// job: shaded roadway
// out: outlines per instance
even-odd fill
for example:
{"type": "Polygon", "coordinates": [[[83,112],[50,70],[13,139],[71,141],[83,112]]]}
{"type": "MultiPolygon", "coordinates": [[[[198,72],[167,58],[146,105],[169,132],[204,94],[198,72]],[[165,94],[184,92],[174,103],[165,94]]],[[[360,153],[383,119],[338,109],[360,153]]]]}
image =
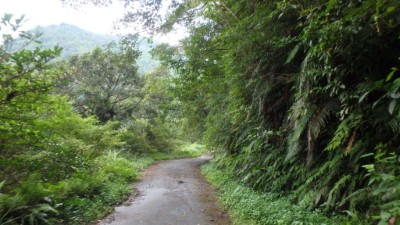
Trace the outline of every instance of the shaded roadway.
{"type": "Polygon", "coordinates": [[[208,161],[209,157],[204,156],[197,158],[162,161],[152,166],[143,173],[141,181],[135,184],[137,191],[137,195],[133,197],[123,205],[115,208],[115,212],[97,224],[102,225],[226,225],[230,224],[228,215],[216,204],[215,191],[207,182],[200,172],[199,166],[208,161]]]}

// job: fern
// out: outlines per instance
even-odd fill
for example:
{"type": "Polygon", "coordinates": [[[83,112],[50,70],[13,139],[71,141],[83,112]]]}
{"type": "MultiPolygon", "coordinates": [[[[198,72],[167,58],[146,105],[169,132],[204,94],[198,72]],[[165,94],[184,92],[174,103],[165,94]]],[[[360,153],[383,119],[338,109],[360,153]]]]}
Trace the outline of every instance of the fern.
{"type": "Polygon", "coordinates": [[[336,101],[331,100],[326,102],[320,107],[318,107],[315,111],[308,124],[307,133],[307,160],[306,164],[308,169],[310,167],[313,161],[314,153],[314,148],[315,142],[318,138],[322,129],[324,129],[328,122],[331,115],[335,113],[335,112],[338,107],[336,101]]]}
{"type": "Polygon", "coordinates": [[[341,166],[339,162],[343,159],[343,154],[338,153],[334,154],[335,155],[327,161],[321,166],[320,167],[315,169],[311,174],[305,183],[306,185],[310,184],[318,178],[323,177],[323,175],[325,179],[323,180],[329,180],[327,176],[327,174],[333,174],[340,173],[340,170],[335,170],[335,167],[341,166]]]}
{"type": "Polygon", "coordinates": [[[354,212],[349,210],[345,210],[345,212],[346,212],[348,216],[350,216],[352,220],[350,221],[352,222],[348,224],[365,224],[366,218],[366,216],[361,212],[354,212]]]}
{"type": "Polygon", "coordinates": [[[360,189],[359,189],[352,193],[346,197],[342,199],[343,200],[339,203],[339,207],[341,207],[345,205],[346,203],[350,202],[351,204],[350,210],[354,210],[354,203],[361,201],[359,200],[364,200],[369,197],[369,196],[372,192],[372,188],[370,187],[365,187],[360,189]]]}
{"type": "Polygon", "coordinates": [[[399,213],[400,211],[400,200],[394,200],[383,204],[380,206],[382,210],[392,210],[393,212],[393,209],[398,210],[399,213]]]}
{"type": "Polygon", "coordinates": [[[347,138],[349,138],[351,129],[358,127],[362,118],[362,115],[356,114],[350,114],[348,117],[341,122],[335,132],[334,136],[326,147],[325,150],[326,150],[330,151],[338,148],[344,143],[347,138]]]}
{"type": "Polygon", "coordinates": [[[308,126],[310,126],[312,131],[312,135],[317,138],[319,135],[321,130],[326,127],[331,116],[335,114],[338,108],[338,104],[336,101],[332,100],[328,100],[327,102],[323,103],[323,104],[317,111],[316,115],[311,118],[313,119],[309,122],[308,126]]]}
{"type": "Polygon", "coordinates": [[[30,208],[30,213],[23,218],[23,220],[25,220],[29,222],[29,224],[33,225],[36,224],[55,224],[53,223],[57,220],[53,219],[50,219],[46,218],[49,213],[58,214],[58,211],[54,209],[54,208],[47,204],[39,204],[37,205],[31,209],[30,208]]]}
{"type": "Polygon", "coordinates": [[[338,180],[330,191],[328,195],[328,199],[327,199],[326,203],[323,204],[327,206],[327,207],[331,206],[336,200],[337,196],[340,195],[340,191],[346,184],[351,178],[351,176],[349,175],[347,175],[338,180]]]}
{"type": "Polygon", "coordinates": [[[288,161],[300,151],[300,145],[299,143],[300,137],[303,133],[307,127],[307,125],[316,109],[316,105],[310,104],[307,100],[303,99],[296,102],[291,115],[291,119],[294,121],[293,124],[293,129],[288,139],[288,145],[287,154],[285,160],[288,161]]]}
{"type": "Polygon", "coordinates": [[[392,129],[393,133],[400,133],[400,121],[398,119],[394,118],[389,121],[388,122],[388,126],[392,129]]]}

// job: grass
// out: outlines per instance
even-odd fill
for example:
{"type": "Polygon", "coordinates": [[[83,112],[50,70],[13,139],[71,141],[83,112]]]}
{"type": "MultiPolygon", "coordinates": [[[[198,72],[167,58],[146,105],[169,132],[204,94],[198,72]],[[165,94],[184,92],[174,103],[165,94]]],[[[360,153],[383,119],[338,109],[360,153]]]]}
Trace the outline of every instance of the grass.
{"type": "Polygon", "coordinates": [[[26,181],[22,181],[19,187],[16,187],[14,191],[4,194],[4,182],[0,182],[0,224],[8,224],[12,225],[17,224],[87,224],[105,216],[112,211],[114,206],[120,204],[132,194],[133,189],[132,182],[138,179],[139,173],[155,162],[160,160],[195,157],[200,156],[205,150],[202,145],[194,144],[185,144],[173,151],[169,152],[162,152],[145,155],[130,155],[115,151],[106,152],[89,162],[81,168],[76,168],[76,172],[64,179],[56,182],[43,181],[41,173],[32,174],[26,181]]]}
{"type": "Polygon", "coordinates": [[[346,222],[344,217],[337,216],[335,217],[327,217],[319,211],[310,211],[293,204],[288,198],[282,197],[274,193],[263,193],[257,192],[248,187],[244,186],[230,177],[225,172],[215,168],[212,164],[207,164],[202,167],[202,172],[213,186],[218,189],[218,196],[221,203],[228,211],[234,224],[259,225],[287,225],[291,224],[296,225],[313,225],[345,224],[346,222]]]}
{"type": "Polygon", "coordinates": [[[204,145],[202,145],[195,143],[184,143],[176,149],[172,151],[168,152],[159,152],[148,155],[152,158],[157,161],[160,160],[168,160],[184,158],[191,158],[198,157],[207,152],[207,151],[204,145]]]}
{"type": "Polygon", "coordinates": [[[97,158],[97,168],[90,173],[78,176],[63,182],[63,192],[67,193],[59,201],[64,203],[60,209],[64,221],[68,224],[87,224],[100,218],[105,217],[108,213],[112,212],[114,206],[120,204],[124,201],[132,194],[133,190],[132,182],[138,179],[139,173],[155,162],[156,159],[147,155],[126,155],[111,151],[105,155],[97,158]]]}

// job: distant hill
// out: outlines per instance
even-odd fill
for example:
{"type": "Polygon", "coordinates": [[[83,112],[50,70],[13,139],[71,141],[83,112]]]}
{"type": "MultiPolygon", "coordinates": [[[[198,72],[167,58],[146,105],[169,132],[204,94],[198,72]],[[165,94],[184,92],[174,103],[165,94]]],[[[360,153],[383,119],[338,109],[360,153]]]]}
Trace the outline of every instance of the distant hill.
{"type": "MultiPolygon", "coordinates": [[[[51,48],[58,44],[63,49],[61,57],[66,58],[76,54],[81,54],[86,53],[92,51],[95,47],[104,45],[112,41],[118,40],[117,36],[104,35],[93,33],[89,31],[85,30],[73,25],[63,23],[58,25],[53,25],[42,27],[40,26],[35,28],[34,31],[44,34],[38,39],[42,42],[42,46],[46,48],[51,48]]],[[[142,73],[146,73],[151,71],[159,65],[158,61],[152,59],[149,52],[152,48],[150,44],[148,44],[146,40],[139,40],[139,50],[143,53],[138,60],[139,72],[142,73]]]]}

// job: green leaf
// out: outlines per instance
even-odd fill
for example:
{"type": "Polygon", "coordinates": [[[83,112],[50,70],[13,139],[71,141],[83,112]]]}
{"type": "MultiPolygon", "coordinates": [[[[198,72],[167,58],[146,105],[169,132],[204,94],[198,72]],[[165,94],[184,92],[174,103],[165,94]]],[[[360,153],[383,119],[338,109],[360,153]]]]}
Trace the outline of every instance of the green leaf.
{"type": "Polygon", "coordinates": [[[392,100],[389,105],[389,106],[388,110],[391,115],[392,115],[395,107],[397,103],[397,100],[392,100]]]}
{"type": "Polygon", "coordinates": [[[395,92],[397,93],[391,93],[390,96],[391,98],[396,99],[400,98],[400,92],[395,92]]]}
{"type": "Polygon", "coordinates": [[[396,7],[394,6],[390,6],[392,7],[388,7],[386,11],[388,12],[386,13],[391,13],[395,11],[396,9],[396,7]]]}
{"type": "Polygon", "coordinates": [[[333,7],[336,3],[336,0],[329,0],[329,2],[326,9],[326,12],[329,12],[333,7]]]}
{"type": "Polygon", "coordinates": [[[2,19],[2,23],[5,24],[8,22],[10,22],[12,17],[13,17],[13,14],[9,14],[8,13],[4,14],[4,15],[2,19]]]}
{"type": "Polygon", "coordinates": [[[360,98],[358,102],[361,103],[364,99],[370,92],[367,92],[363,94],[360,98]]]}
{"type": "Polygon", "coordinates": [[[363,165],[362,167],[366,169],[370,172],[371,172],[375,171],[375,167],[374,164],[369,164],[367,165],[363,165]]]}
{"type": "Polygon", "coordinates": [[[396,67],[392,67],[391,70],[392,70],[388,75],[386,79],[386,81],[390,81],[394,74],[398,69],[396,67]]]}
{"type": "Polygon", "coordinates": [[[22,15],[21,17],[15,20],[16,24],[19,25],[22,21],[23,23],[24,18],[25,20],[25,15],[22,15]]]}
{"type": "Polygon", "coordinates": [[[368,153],[363,155],[359,158],[366,158],[367,157],[374,156],[374,153],[368,153]]]}
{"type": "Polygon", "coordinates": [[[391,215],[390,213],[382,211],[380,214],[380,217],[385,220],[386,220],[390,219],[391,215]]]}
{"type": "Polygon", "coordinates": [[[299,49],[301,44],[300,43],[296,45],[289,54],[285,62],[285,64],[287,64],[291,62],[298,52],[299,49]]]}

